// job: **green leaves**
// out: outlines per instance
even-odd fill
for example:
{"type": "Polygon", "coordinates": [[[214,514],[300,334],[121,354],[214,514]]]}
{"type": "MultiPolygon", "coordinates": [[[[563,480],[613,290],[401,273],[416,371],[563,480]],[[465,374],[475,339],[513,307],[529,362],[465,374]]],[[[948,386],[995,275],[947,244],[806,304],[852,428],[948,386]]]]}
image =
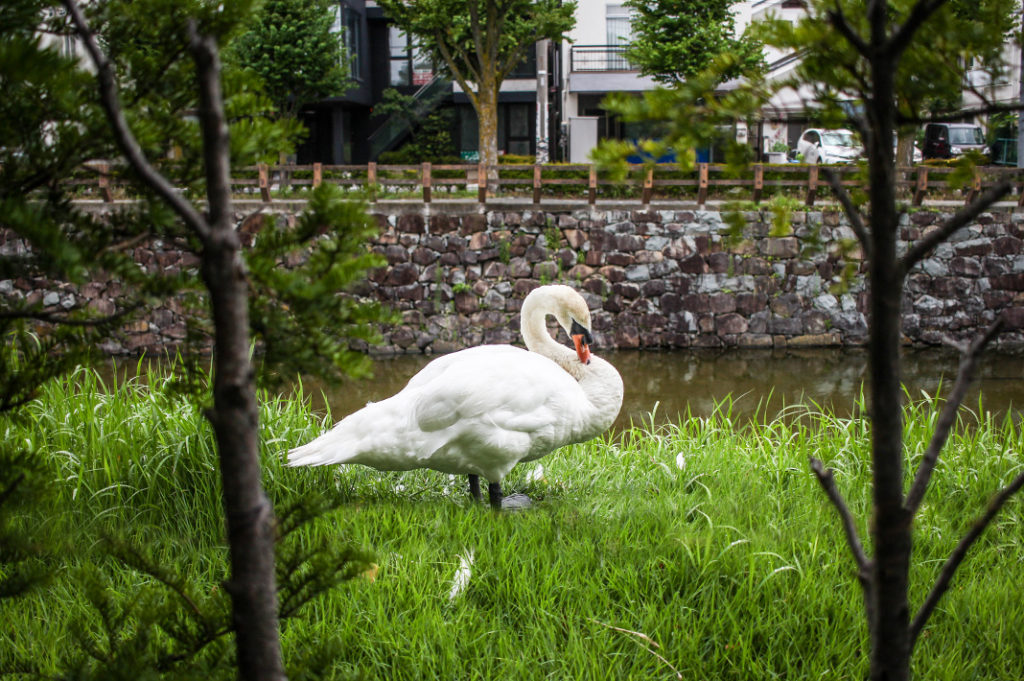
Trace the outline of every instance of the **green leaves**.
{"type": "Polygon", "coordinates": [[[664,84],[671,85],[690,79],[702,71],[719,55],[731,55],[732,65],[719,73],[723,81],[763,68],[762,43],[749,35],[735,36],[735,23],[732,8],[736,0],[702,0],[696,3],[691,0],[628,0],[623,4],[634,11],[632,18],[633,37],[625,54],[631,63],[640,67],[641,72],[664,84]]]}
{"type": "Polygon", "coordinates": [[[307,210],[293,226],[265,217],[253,245],[246,254],[251,283],[250,312],[254,336],[261,344],[265,371],[285,366],[290,371],[336,379],[345,376],[367,375],[370,365],[368,357],[350,347],[354,339],[373,343],[379,338],[375,324],[388,320],[390,315],[377,303],[365,303],[352,294],[353,286],[364,280],[367,269],[385,264],[382,257],[369,251],[367,244],[378,229],[362,204],[346,200],[335,185],[322,185],[313,192],[307,210]],[[281,267],[287,261],[291,267],[281,267]]]}
{"type": "Polygon", "coordinates": [[[335,11],[341,11],[340,7],[325,0],[267,0],[260,8],[251,27],[232,44],[234,61],[262,77],[268,95],[279,112],[286,117],[295,117],[302,106],[329,97],[340,96],[351,85],[347,77],[347,60],[339,34],[332,32],[335,11]]]}

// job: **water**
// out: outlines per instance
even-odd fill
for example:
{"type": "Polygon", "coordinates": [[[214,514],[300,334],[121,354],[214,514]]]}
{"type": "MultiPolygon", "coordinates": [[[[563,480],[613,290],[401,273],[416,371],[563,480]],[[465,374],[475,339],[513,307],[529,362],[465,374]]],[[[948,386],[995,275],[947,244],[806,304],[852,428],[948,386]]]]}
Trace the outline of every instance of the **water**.
{"type": "MultiPolygon", "coordinates": [[[[668,351],[614,351],[600,354],[617,367],[625,382],[624,404],[614,427],[621,430],[632,423],[649,422],[652,412],[655,423],[675,422],[689,414],[700,417],[710,415],[716,403],[732,397],[732,414],[741,420],[779,414],[786,406],[811,402],[842,415],[851,415],[867,377],[867,355],[864,349],[815,348],[782,350],[733,350],[722,352],[668,351]]],[[[328,404],[335,421],[363,406],[368,401],[379,401],[397,392],[433,357],[405,356],[376,361],[373,379],[328,388],[311,381],[305,384],[306,393],[315,395],[313,407],[322,411],[328,404]]],[[[1024,406],[1024,355],[989,352],[981,359],[977,379],[963,405],[977,412],[981,396],[983,409],[1000,416],[1009,413],[1020,423],[1024,406]]],[[[955,380],[959,355],[945,349],[911,349],[904,351],[903,379],[910,396],[946,394],[955,380]]]]}

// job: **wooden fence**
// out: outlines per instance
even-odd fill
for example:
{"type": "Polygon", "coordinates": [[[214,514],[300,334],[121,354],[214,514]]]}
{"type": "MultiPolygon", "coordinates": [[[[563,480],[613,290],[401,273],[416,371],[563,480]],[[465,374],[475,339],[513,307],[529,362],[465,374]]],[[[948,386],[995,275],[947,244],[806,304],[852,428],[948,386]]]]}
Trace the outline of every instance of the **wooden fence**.
{"type": "MultiPolygon", "coordinates": [[[[529,196],[538,206],[546,199],[584,198],[591,206],[600,198],[638,199],[645,204],[661,199],[691,201],[702,207],[710,199],[760,202],[769,196],[781,193],[801,200],[809,206],[831,193],[825,173],[833,173],[838,182],[849,191],[865,187],[864,173],[858,166],[822,166],[798,164],[755,164],[739,176],[724,165],[703,163],[685,171],[676,165],[632,166],[626,180],[616,180],[600,173],[594,165],[434,165],[427,163],[416,165],[262,165],[236,170],[231,182],[234,194],[257,196],[268,204],[276,198],[301,197],[301,192],[329,182],[358,193],[372,202],[398,194],[400,198],[417,198],[428,204],[439,194],[485,203],[496,198],[529,196]]],[[[918,206],[930,198],[973,200],[979,193],[1007,178],[1013,184],[1019,206],[1024,206],[1024,173],[1015,168],[980,166],[966,182],[954,187],[948,183],[955,167],[921,165],[896,169],[896,193],[918,206]]],[[[113,201],[116,193],[125,194],[127,185],[120,171],[104,163],[91,163],[82,177],[69,181],[87,195],[94,193],[107,202],[113,201]]]]}

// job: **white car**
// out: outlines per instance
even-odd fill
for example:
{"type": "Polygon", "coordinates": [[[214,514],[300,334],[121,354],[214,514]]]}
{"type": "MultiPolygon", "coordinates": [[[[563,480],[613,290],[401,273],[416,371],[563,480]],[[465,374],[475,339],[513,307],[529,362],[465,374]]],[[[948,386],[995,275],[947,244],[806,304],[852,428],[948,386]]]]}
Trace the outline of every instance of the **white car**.
{"type": "Polygon", "coordinates": [[[808,129],[801,136],[797,144],[797,152],[803,156],[803,162],[810,164],[852,163],[862,156],[864,151],[853,132],[845,129],[828,130],[824,129],[808,129]]]}

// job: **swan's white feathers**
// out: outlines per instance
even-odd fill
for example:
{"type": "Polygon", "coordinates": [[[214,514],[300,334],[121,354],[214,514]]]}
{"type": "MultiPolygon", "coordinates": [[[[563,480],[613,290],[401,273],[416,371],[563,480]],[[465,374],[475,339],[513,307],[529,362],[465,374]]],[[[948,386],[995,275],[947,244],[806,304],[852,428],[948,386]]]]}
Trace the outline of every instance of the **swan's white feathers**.
{"type": "Polygon", "coordinates": [[[481,346],[444,356],[430,363],[410,381],[402,391],[385,400],[371,404],[343,419],[330,431],[314,441],[289,453],[289,465],[321,465],[339,463],[361,463],[383,470],[404,470],[423,467],[451,473],[473,473],[498,481],[520,460],[535,458],[573,440],[581,408],[588,406],[579,384],[552,361],[536,353],[509,346],[481,346]]]}
{"type": "Polygon", "coordinates": [[[545,286],[532,292],[524,302],[522,329],[529,351],[506,345],[485,345],[436,358],[412,378],[401,392],[349,415],[316,440],[288,452],[288,466],[360,463],[382,470],[428,468],[448,473],[477,474],[493,482],[500,481],[517,462],[539,458],[564,445],[588,440],[609,427],[620,409],[623,390],[621,378],[611,365],[595,356],[584,366],[573,351],[555,342],[545,330],[544,316],[554,314],[565,327],[572,318],[589,326],[589,311],[580,295],[566,286],[545,286]]]}

